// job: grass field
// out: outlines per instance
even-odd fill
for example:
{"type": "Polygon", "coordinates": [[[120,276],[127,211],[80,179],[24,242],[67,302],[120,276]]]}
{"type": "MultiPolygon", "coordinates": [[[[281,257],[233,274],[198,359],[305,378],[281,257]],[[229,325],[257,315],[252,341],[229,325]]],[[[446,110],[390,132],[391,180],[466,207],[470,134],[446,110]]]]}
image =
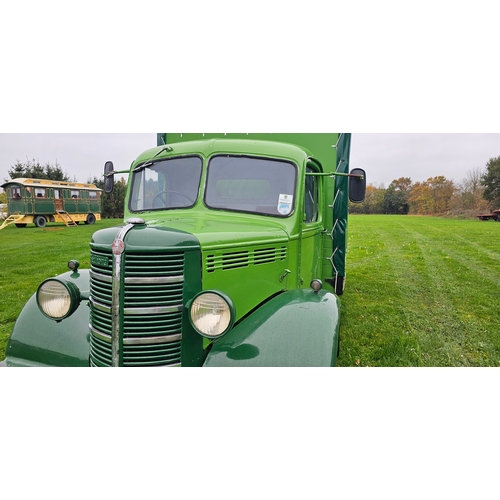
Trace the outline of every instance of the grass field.
{"type": "Polygon", "coordinates": [[[76,227],[67,227],[61,224],[48,224],[43,230],[32,225],[21,229],[12,225],[8,226],[0,231],[0,243],[2,263],[0,267],[0,290],[1,294],[0,309],[0,360],[4,359],[7,342],[14,323],[22,308],[27,301],[36,290],[41,281],[48,277],[67,272],[67,262],[72,259],[78,260],[82,267],[89,267],[90,249],[89,244],[92,234],[98,229],[113,226],[123,221],[116,219],[107,219],[96,222],[94,226],[81,224],[76,227]]]}
{"type": "MultiPolygon", "coordinates": [[[[454,220],[428,217],[356,215],[350,218],[346,292],[341,298],[342,309],[340,366],[500,366],[500,310],[495,300],[500,294],[500,254],[499,249],[500,223],[471,220],[454,220]]],[[[95,230],[114,225],[122,221],[108,219],[98,222],[93,226],[80,225],[76,228],[68,228],[62,225],[50,225],[43,229],[32,227],[21,229],[10,226],[0,232],[3,264],[0,268],[0,286],[2,297],[0,304],[0,360],[4,358],[7,341],[14,322],[25,303],[43,279],[67,271],[66,262],[71,259],[79,260],[83,268],[88,266],[90,237],[95,230]]]]}
{"type": "Polygon", "coordinates": [[[430,217],[390,216],[351,216],[350,221],[346,292],[342,296],[341,351],[339,362],[341,366],[500,366],[500,310],[495,301],[500,292],[500,223],[471,220],[454,220],[430,217]]]}

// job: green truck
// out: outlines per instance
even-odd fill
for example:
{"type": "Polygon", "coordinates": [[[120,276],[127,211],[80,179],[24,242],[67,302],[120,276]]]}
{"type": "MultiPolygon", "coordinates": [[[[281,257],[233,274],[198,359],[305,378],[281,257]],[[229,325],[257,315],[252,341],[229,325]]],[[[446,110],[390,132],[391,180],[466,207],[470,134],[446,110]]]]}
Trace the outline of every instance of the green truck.
{"type": "MultiPolygon", "coordinates": [[[[130,166],[123,225],[95,232],[90,243],[90,269],[81,269],[77,261],[69,261],[69,272],[44,280],[19,315],[9,339],[3,366],[335,366],[339,348],[339,298],[345,287],[346,243],[349,199],[355,203],[364,200],[366,177],[362,169],[349,170],[351,134],[176,134],[158,134],[157,146],[139,155],[130,166]]],[[[115,169],[111,161],[104,168],[105,192],[113,190],[115,169]]]]}

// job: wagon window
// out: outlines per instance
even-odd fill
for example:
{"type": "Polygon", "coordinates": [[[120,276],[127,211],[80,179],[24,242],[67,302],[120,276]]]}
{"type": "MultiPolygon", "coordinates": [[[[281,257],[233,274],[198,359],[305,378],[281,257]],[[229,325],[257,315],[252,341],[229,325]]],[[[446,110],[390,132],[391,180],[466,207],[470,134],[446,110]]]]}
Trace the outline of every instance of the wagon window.
{"type": "Polygon", "coordinates": [[[98,197],[98,192],[94,191],[89,191],[89,198],[92,200],[96,200],[98,197]]]}
{"type": "Polygon", "coordinates": [[[46,192],[45,188],[35,188],[35,196],[38,198],[45,198],[46,196],[46,192]]]}
{"type": "Polygon", "coordinates": [[[21,198],[21,188],[19,187],[12,187],[11,190],[11,196],[13,199],[17,199],[21,198]]]}
{"type": "Polygon", "coordinates": [[[80,197],[80,192],[77,190],[71,190],[71,198],[74,199],[79,199],[80,197]]]}

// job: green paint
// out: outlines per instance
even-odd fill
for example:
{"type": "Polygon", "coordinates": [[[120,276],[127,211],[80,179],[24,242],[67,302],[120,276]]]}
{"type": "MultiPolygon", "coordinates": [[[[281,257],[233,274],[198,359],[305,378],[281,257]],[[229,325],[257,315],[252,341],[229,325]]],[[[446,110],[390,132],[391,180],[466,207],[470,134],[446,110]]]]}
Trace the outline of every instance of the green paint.
{"type": "Polygon", "coordinates": [[[113,356],[112,337],[118,329],[120,366],[147,366],[179,364],[185,366],[220,365],[277,366],[335,366],[339,328],[339,304],[333,286],[326,281],[334,276],[332,262],[341,277],[345,276],[345,252],[347,220],[348,177],[321,175],[337,171],[346,174],[348,166],[350,134],[324,134],[158,134],[159,147],[144,152],[132,163],[125,208],[125,225],[96,232],[91,241],[91,274],[82,270],[88,281],[77,281],[81,291],[90,290],[89,308],[82,304],[73,316],[58,323],[43,323],[42,335],[37,337],[28,330],[28,322],[38,320],[37,306],[31,302],[19,318],[7,350],[7,364],[60,364],[77,358],[79,364],[90,356],[92,365],[109,365],[113,356]],[[187,318],[189,304],[200,290],[216,290],[230,297],[235,309],[235,327],[207,348],[187,318]],[[79,338],[72,353],[66,338],[58,333],[64,330],[79,338]],[[312,279],[322,279],[325,288],[317,294],[308,287],[312,279]],[[64,339],[59,352],[52,350],[52,331],[64,339]],[[113,311],[118,311],[119,329],[113,328],[113,311]]]}

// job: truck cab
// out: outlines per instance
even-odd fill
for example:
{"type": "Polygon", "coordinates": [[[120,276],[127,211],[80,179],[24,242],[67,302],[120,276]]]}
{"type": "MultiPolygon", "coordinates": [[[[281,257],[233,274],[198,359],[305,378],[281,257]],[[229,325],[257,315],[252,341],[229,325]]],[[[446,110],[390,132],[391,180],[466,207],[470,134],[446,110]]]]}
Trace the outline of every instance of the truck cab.
{"type": "MultiPolygon", "coordinates": [[[[339,342],[339,298],[345,285],[345,261],[348,199],[362,201],[366,181],[364,171],[358,169],[348,174],[350,134],[163,134],[159,134],[157,147],[140,154],[130,167],[123,225],[95,232],[90,243],[90,269],[84,270],[73,262],[68,273],[44,281],[17,321],[7,347],[7,365],[144,366],[335,366],[339,342]],[[33,349],[35,333],[27,326],[35,321],[41,326],[33,349]]],[[[105,191],[112,191],[115,168],[111,161],[105,164],[105,191]]]]}

